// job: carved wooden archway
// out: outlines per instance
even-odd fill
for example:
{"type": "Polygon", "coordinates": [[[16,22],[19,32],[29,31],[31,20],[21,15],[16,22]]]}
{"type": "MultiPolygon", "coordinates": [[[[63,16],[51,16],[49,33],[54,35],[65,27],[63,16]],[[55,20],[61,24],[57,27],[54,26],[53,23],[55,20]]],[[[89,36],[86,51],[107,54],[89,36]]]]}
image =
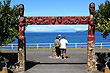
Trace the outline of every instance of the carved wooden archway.
{"type": "Polygon", "coordinates": [[[20,16],[19,21],[19,31],[21,34],[18,40],[18,62],[19,64],[18,71],[25,71],[26,54],[26,48],[25,33],[25,23],[27,22],[28,25],[45,25],[43,24],[50,25],[68,25],[81,24],[81,25],[85,24],[89,24],[88,27],[88,40],[87,45],[88,43],[87,52],[87,58],[88,56],[87,61],[88,69],[89,71],[93,71],[97,70],[96,64],[95,53],[95,35],[94,37],[95,27],[93,21],[94,18],[93,13],[94,8],[95,10],[95,5],[94,3],[90,3],[89,7],[90,15],[88,16],[54,16],[48,17],[50,16],[35,17],[24,17],[24,5],[20,4],[19,7],[19,12],[20,16]]]}

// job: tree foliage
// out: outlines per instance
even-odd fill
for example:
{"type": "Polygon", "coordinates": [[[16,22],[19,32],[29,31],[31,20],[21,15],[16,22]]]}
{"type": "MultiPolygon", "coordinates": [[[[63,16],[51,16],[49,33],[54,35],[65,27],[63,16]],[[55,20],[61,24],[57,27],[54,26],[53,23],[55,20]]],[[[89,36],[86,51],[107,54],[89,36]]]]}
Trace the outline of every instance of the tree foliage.
{"type": "Polygon", "coordinates": [[[17,38],[18,38],[20,34],[18,32],[18,28],[19,22],[18,24],[19,10],[18,5],[14,5],[13,7],[10,7],[10,4],[11,0],[3,0],[5,1],[1,1],[0,4],[0,45],[6,45],[12,42],[17,38]]]}
{"type": "Polygon", "coordinates": [[[99,6],[99,9],[94,11],[94,18],[95,16],[94,23],[95,25],[97,30],[101,32],[102,32],[103,38],[107,38],[105,37],[109,35],[108,33],[110,33],[110,1],[106,0],[105,3],[101,3],[99,6]]]}

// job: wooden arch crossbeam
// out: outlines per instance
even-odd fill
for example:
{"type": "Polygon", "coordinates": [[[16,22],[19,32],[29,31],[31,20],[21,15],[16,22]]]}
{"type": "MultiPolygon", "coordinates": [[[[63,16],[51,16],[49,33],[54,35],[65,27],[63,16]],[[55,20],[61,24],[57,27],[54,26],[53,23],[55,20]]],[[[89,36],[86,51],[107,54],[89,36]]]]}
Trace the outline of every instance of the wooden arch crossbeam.
{"type": "Polygon", "coordinates": [[[40,16],[42,17],[38,16],[40,17],[25,17],[25,21],[26,21],[28,25],[65,25],[78,24],[88,24],[88,22],[89,16],[49,16],[51,17],[47,16],[40,16]]]}

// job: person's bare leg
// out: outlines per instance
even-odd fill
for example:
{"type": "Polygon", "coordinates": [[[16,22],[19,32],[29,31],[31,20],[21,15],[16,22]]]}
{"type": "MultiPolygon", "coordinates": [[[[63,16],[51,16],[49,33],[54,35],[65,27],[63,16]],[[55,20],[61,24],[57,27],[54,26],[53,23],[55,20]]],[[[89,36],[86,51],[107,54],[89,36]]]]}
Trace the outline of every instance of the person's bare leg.
{"type": "Polygon", "coordinates": [[[62,59],[62,52],[61,55],[60,59],[62,59]]]}
{"type": "Polygon", "coordinates": [[[66,59],[66,53],[64,53],[64,59],[66,59]]]}

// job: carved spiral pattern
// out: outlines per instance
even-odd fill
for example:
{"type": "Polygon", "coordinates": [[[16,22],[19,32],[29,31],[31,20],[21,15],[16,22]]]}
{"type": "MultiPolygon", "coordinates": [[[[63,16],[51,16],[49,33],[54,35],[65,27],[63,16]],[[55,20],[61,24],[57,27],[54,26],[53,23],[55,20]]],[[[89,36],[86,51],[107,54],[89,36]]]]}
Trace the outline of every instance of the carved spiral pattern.
{"type": "Polygon", "coordinates": [[[88,16],[62,16],[60,21],[61,21],[60,23],[58,18],[57,20],[58,17],[25,17],[25,19],[28,25],[40,25],[44,24],[51,25],[52,23],[52,19],[56,20],[55,21],[54,25],[55,24],[88,24],[88,16]]]}

